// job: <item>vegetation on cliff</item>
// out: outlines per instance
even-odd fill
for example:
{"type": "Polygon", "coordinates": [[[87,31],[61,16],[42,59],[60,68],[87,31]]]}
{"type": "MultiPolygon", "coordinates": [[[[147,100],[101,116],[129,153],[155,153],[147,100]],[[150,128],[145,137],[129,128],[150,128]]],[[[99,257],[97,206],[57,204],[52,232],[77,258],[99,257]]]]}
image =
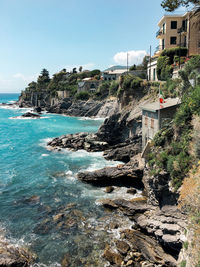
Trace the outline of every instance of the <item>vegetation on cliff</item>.
{"type": "MultiPolygon", "coordinates": [[[[189,61],[181,72],[182,84],[179,89],[176,93],[182,96],[182,103],[179,108],[172,123],[165,125],[160,132],[157,133],[153,141],[153,148],[151,152],[148,157],[150,167],[152,168],[152,172],[158,172],[164,169],[169,173],[172,183],[173,187],[177,190],[181,185],[184,178],[190,169],[192,162],[199,160],[198,156],[191,155],[190,150],[190,142],[191,144],[193,130],[192,121],[194,115],[200,116],[200,84],[198,79],[198,75],[196,69],[200,67],[200,56],[196,56],[189,61]],[[190,83],[188,79],[191,73],[196,73],[196,76],[193,76],[193,79],[196,80],[193,87],[190,83]]],[[[172,80],[165,84],[165,93],[168,89],[168,93],[170,92],[169,88],[175,86],[177,81],[172,80]]]]}

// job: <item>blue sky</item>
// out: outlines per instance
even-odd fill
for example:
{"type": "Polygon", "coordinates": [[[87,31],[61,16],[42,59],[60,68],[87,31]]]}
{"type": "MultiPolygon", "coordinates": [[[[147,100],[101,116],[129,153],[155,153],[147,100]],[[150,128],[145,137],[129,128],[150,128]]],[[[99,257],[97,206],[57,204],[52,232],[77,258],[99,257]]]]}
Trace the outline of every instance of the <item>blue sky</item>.
{"type": "Polygon", "coordinates": [[[160,6],[161,0],[84,0],[0,0],[0,92],[21,92],[29,82],[36,79],[42,68],[48,68],[50,75],[64,68],[70,70],[74,67],[82,66],[86,69],[91,69],[98,68],[102,70],[112,65],[124,64],[125,60],[125,52],[130,51],[130,64],[136,63],[140,63],[141,59],[145,53],[149,53],[149,48],[151,44],[153,49],[157,46],[157,41],[155,36],[157,29],[157,23],[165,12],[160,6]]]}

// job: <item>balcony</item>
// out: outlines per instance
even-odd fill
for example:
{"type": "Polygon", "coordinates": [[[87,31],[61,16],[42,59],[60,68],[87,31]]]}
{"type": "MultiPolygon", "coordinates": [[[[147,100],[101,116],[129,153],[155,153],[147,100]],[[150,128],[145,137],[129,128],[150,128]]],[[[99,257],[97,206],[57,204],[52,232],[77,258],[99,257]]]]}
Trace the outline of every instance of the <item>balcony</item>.
{"type": "Polygon", "coordinates": [[[156,47],[155,50],[155,54],[156,54],[161,51],[165,49],[165,47],[161,45],[160,45],[156,47]]]}
{"type": "Polygon", "coordinates": [[[163,33],[163,31],[159,29],[156,33],[156,38],[159,38],[163,33]]]}

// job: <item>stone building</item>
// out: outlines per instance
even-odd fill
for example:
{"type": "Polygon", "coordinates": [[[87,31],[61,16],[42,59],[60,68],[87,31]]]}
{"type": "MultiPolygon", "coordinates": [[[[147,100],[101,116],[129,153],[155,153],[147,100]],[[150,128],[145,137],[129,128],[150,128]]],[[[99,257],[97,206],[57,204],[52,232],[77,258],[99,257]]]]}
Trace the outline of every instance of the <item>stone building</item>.
{"type": "Polygon", "coordinates": [[[180,102],[179,98],[170,98],[165,100],[165,103],[161,104],[157,101],[157,102],[147,104],[141,107],[142,111],[142,144],[143,150],[150,139],[151,141],[160,128],[161,129],[165,122],[166,122],[172,119],[180,102]]]}
{"type": "Polygon", "coordinates": [[[69,91],[65,90],[63,91],[57,91],[57,95],[59,99],[69,98],[68,97],[70,96],[69,91]]]}
{"type": "Polygon", "coordinates": [[[102,81],[100,80],[94,80],[90,78],[86,78],[84,79],[80,82],[78,82],[78,88],[77,92],[80,93],[82,91],[86,91],[90,93],[91,92],[95,92],[99,86],[102,81]]]}

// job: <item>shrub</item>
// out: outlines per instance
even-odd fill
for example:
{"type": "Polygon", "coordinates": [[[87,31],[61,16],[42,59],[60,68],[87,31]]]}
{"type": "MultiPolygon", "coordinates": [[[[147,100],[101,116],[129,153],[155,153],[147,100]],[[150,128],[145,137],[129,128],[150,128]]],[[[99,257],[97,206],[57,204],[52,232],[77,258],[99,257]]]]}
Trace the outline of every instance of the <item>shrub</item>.
{"type": "Polygon", "coordinates": [[[82,91],[78,93],[75,95],[75,98],[78,100],[88,100],[90,96],[90,94],[86,91],[82,91]]]}

